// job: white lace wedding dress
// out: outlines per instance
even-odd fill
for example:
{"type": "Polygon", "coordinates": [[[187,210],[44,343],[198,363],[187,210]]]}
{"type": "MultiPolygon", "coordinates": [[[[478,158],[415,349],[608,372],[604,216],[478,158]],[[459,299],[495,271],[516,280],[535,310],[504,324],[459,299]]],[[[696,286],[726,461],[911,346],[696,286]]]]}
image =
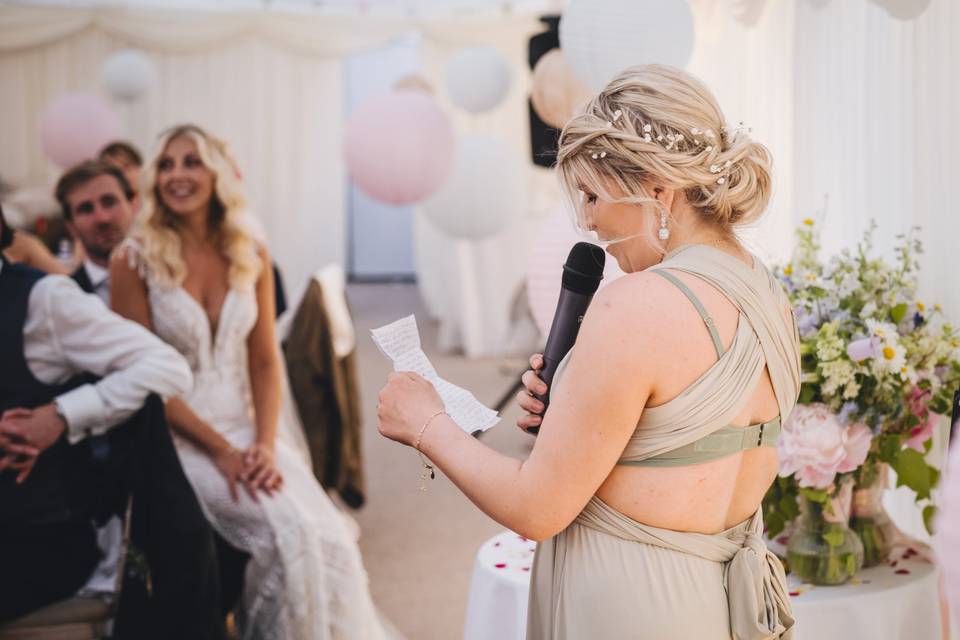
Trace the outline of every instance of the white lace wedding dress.
{"type": "MultiPolygon", "coordinates": [[[[387,637],[368,592],[368,582],[357,545],[345,521],[317,481],[301,455],[279,437],[276,446],[276,463],[284,478],[284,488],[271,498],[259,493],[257,503],[241,489],[238,503],[232,499],[225,479],[206,454],[182,438],[174,437],[182,465],[214,528],[231,544],[251,554],[237,623],[243,639],[309,640],[376,639],[387,637]]],[[[195,380],[193,390],[184,398],[191,408],[237,448],[245,449],[254,441],[255,429],[248,373],[246,341],[258,314],[253,287],[243,291],[231,289],[227,295],[214,333],[204,310],[182,287],[164,288],[151,281],[150,273],[139,265],[148,287],[153,326],[158,336],[176,348],[189,361],[195,380]]],[[[128,244],[128,256],[136,249],[128,244]]]]}

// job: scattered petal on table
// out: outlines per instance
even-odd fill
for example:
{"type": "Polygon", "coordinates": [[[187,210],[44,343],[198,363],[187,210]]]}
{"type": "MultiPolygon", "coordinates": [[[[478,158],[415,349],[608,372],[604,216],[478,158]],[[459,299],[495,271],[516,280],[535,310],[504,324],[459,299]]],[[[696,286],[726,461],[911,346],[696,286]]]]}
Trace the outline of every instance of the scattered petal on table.
{"type": "Polygon", "coordinates": [[[910,571],[906,569],[897,569],[894,574],[902,575],[906,575],[910,574],[910,571]]]}

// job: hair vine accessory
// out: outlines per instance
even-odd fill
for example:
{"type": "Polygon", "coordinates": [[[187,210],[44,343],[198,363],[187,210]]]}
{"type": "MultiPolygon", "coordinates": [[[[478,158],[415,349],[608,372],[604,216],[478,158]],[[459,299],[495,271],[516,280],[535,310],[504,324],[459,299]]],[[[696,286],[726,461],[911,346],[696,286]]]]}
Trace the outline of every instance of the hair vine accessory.
{"type": "Polygon", "coordinates": [[[431,480],[435,479],[435,471],[433,466],[428,463],[421,450],[420,446],[424,433],[433,420],[440,415],[444,414],[449,415],[445,410],[438,410],[427,419],[419,431],[414,447],[417,451],[422,463],[423,467],[420,478],[421,482],[420,491],[426,492],[426,484],[425,482],[428,477],[431,480]]]}

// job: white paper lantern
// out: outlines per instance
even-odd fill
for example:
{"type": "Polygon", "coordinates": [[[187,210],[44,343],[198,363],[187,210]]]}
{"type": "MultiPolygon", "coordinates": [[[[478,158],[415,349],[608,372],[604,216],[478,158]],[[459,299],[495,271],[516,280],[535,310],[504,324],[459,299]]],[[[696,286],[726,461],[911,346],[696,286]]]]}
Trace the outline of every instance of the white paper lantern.
{"type": "Polygon", "coordinates": [[[150,85],[154,76],[154,69],[152,63],[142,51],[130,49],[116,51],[106,59],[100,69],[100,76],[102,84],[113,97],[122,100],[134,100],[142,95],[150,85]]]}
{"type": "Polygon", "coordinates": [[[448,235],[459,239],[478,240],[498,233],[506,229],[513,220],[526,214],[526,168],[521,156],[498,138],[482,135],[466,135],[458,141],[457,153],[452,175],[436,194],[424,201],[423,212],[439,229],[448,235]]]}
{"type": "Polygon", "coordinates": [[[495,107],[505,98],[510,86],[510,68],[504,57],[496,48],[488,46],[478,46],[461,49],[452,56],[447,67],[447,87],[451,100],[460,107],[472,113],[479,113],[487,111],[495,107]]]}
{"type": "Polygon", "coordinates": [[[625,68],[639,64],[660,63],[682,68],[688,63],[694,45],[694,31],[692,14],[687,0],[572,0],[560,21],[560,43],[568,61],[576,74],[593,90],[598,91],[625,68]]]}
{"type": "Polygon", "coordinates": [[[531,86],[531,100],[534,109],[543,122],[560,130],[577,110],[591,98],[592,94],[573,72],[560,49],[553,49],[541,57],[534,68],[531,86]]]}
{"type": "Polygon", "coordinates": [[[884,8],[890,16],[896,19],[907,21],[913,20],[917,18],[926,11],[930,4],[930,0],[872,0],[875,4],[884,8]]]}
{"type": "MultiPolygon", "coordinates": [[[[527,291],[529,305],[536,325],[544,336],[548,335],[561,289],[562,269],[571,248],[578,242],[586,240],[575,231],[571,216],[562,206],[558,206],[552,216],[546,219],[533,240],[533,245],[528,255],[527,272],[527,291]]],[[[624,275],[614,258],[607,254],[601,287],[624,275]]]]}

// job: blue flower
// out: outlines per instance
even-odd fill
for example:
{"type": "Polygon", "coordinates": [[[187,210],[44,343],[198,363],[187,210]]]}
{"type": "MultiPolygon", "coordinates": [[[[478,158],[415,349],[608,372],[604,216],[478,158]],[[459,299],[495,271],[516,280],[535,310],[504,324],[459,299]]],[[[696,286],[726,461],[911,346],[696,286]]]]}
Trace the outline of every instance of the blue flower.
{"type": "Polygon", "coordinates": [[[844,424],[848,424],[851,414],[858,409],[856,402],[845,402],[842,406],[838,416],[839,421],[844,424]]]}

